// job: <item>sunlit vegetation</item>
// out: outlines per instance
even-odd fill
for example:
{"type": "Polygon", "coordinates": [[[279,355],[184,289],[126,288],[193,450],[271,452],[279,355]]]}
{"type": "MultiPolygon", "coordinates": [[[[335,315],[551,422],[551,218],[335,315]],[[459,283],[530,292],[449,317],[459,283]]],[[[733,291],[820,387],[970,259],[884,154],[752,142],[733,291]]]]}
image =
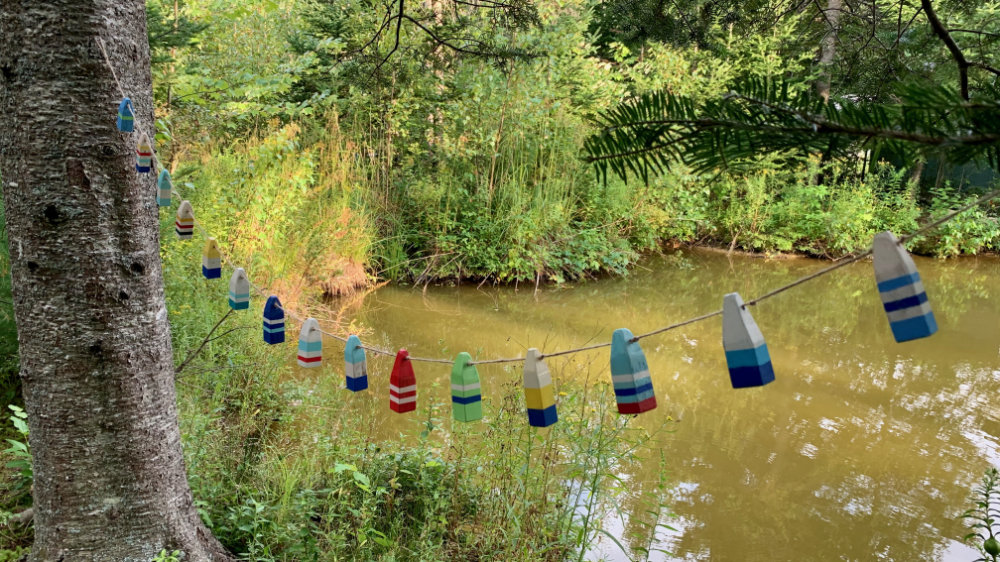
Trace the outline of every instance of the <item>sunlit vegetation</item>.
{"type": "MultiPolygon", "coordinates": [[[[290,306],[317,311],[329,329],[366,329],[352,322],[351,305],[382,282],[562,283],[605,275],[626,275],[640,257],[669,245],[707,245],[736,250],[838,258],[867,248],[876,232],[905,233],[975,198],[993,183],[989,149],[949,163],[948,154],[911,150],[894,143],[834,145],[795,128],[798,137],[712,136],[700,116],[767,121],[766,103],[736,115],[724,102],[740,87],[795,107],[829,108],[812,96],[815,81],[825,76],[831,100],[899,101],[871,78],[882,71],[887,82],[950,84],[958,80],[934,34],[911,8],[913,32],[875,36],[895,45],[889,71],[864,42],[867,27],[845,20],[840,55],[820,66],[815,55],[826,28],[808,2],[776,19],[778,2],[680,2],[659,13],[653,3],[583,0],[494,2],[330,0],[148,0],[159,156],[224,252],[290,306]],[[672,122],[655,131],[628,128],[649,115],[672,122]],[[621,153],[643,152],[669,137],[670,147],[639,159],[621,153]]],[[[296,379],[286,357],[257,345],[259,325],[246,319],[238,331],[211,343],[177,379],[189,478],[204,522],[231,552],[247,560],[581,560],[622,488],[615,469],[651,452],[650,433],[608,409],[607,384],[561,398],[559,424],[543,432],[526,427],[516,368],[481,426],[464,432],[445,430],[448,404],[420,404],[421,432],[387,444],[371,437],[378,417],[357,417],[357,408],[386,409],[366,396],[360,406],[338,399],[336,383],[296,379]]],[[[176,364],[184,360],[226,310],[199,278],[200,244],[172,245],[173,209],[161,211],[164,273],[176,364]]],[[[996,250],[1000,244],[996,205],[972,211],[910,246],[917,253],[947,257],[996,250]]],[[[0,501],[0,561],[18,558],[31,543],[29,525],[3,523],[30,507],[29,483],[10,469],[0,501]]],[[[7,253],[0,254],[0,403],[17,402],[17,363],[7,253]]],[[[984,30],[971,56],[988,53],[1000,29],[1000,4],[985,2],[954,8],[955,25],[984,30]]],[[[632,543],[650,545],[663,507],[655,485],[642,495],[656,516],[632,543]]],[[[993,93],[997,73],[973,69],[972,88],[993,93]]],[[[972,109],[951,124],[958,129],[978,126],[972,109]]],[[[15,426],[5,423],[4,437],[22,439],[15,426]]],[[[871,126],[891,128],[893,113],[871,126]]]]}

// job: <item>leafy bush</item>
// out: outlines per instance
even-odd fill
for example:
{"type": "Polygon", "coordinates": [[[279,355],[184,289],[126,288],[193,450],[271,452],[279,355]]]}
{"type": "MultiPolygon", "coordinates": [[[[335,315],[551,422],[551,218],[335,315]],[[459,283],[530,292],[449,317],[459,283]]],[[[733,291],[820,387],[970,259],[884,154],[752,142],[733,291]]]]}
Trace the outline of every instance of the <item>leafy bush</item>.
{"type": "MultiPolygon", "coordinates": [[[[932,232],[917,243],[916,247],[919,251],[944,257],[966,254],[976,254],[985,250],[995,250],[1000,248],[1000,222],[996,214],[992,215],[989,207],[976,207],[961,214],[932,232]]],[[[928,220],[932,222],[945,216],[957,209],[978,199],[980,195],[964,195],[947,185],[932,189],[928,220]]],[[[997,208],[995,202],[992,207],[994,214],[997,208]]]]}

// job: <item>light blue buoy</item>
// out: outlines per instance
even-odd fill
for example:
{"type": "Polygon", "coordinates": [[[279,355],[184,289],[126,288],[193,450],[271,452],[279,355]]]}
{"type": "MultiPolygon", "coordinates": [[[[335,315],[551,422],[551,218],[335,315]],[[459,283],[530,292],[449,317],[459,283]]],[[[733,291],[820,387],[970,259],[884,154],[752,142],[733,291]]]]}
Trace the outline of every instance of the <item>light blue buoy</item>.
{"type": "Polygon", "coordinates": [[[249,280],[243,268],[237,268],[232,275],[229,287],[229,304],[232,310],[245,310],[249,308],[250,296],[250,287],[249,280]]]}
{"type": "Polygon", "coordinates": [[[655,409],[657,405],[646,358],[638,342],[632,341],[634,336],[629,330],[624,328],[614,331],[612,339],[610,364],[613,383],[619,414],[636,414],[655,409]]]}
{"type": "Polygon", "coordinates": [[[368,379],[366,363],[366,355],[359,338],[355,335],[350,335],[346,343],[344,355],[345,355],[345,374],[346,388],[351,391],[357,392],[368,389],[368,379]]]}
{"type": "Polygon", "coordinates": [[[130,99],[126,96],[121,102],[118,109],[117,120],[117,127],[120,132],[130,133],[134,131],[134,115],[132,111],[130,99]]]}
{"type": "Polygon", "coordinates": [[[157,203],[159,207],[169,207],[171,204],[172,180],[169,170],[163,169],[159,174],[157,181],[157,203]]]}

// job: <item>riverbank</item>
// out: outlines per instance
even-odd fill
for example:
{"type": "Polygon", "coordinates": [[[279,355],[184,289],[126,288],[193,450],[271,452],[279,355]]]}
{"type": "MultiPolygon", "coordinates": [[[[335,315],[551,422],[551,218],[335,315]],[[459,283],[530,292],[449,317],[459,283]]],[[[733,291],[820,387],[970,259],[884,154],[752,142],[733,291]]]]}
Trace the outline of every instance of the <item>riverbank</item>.
{"type": "MultiPolygon", "coordinates": [[[[701,246],[773,256],[800,255],[833,260],[868,248],[875,233],[887,230],[903,234],[942,216],[978,195],[945,187],[923,191],[888,166],[877,166],[862,177],[832,165],[824,168],[836,185],[814,184],[821,168],[809,161],[774,170],[766,161],[739,173],[698,175],[675,169],[639,187],[609,177],[607,185],[596,180],[584,164],[567,153],[543,166],[550,170],[535,180],[514,184],[498,183],[493,191],[456,183],[449,170],[427,170],[417,182],[406,169],[387,187],[372,182],[383,173],[355,157],[361,142],[335,125],[317,134],[290,124],[260,139],[249,139],[225,148],[205,148],[201,156],[179,162],[174,174],[179,188],[194,206],[199,220],[220,242],[225,250],[266,286],[278,285],[289,296],[335,296],[377,281],[399,281],[418,284],[446,280],[520,284],[559,283],[601,275],[625,275],[642,256],[668,245],[701,246]]],[[[976,208],[909,245],[919,255],[950,256],[975,254],[1000,248],[1000,206],[976,208]]],[[[163,211],[160,217],[168,223],[172,214],[163,211]]]]}

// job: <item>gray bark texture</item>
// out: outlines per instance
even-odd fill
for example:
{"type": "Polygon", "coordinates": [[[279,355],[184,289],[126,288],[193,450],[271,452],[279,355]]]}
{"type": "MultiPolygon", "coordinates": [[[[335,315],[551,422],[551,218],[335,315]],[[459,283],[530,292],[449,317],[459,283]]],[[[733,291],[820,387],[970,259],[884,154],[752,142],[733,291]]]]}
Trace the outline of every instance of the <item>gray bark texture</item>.
{"type": "Polygon", "coordinates": [[[825,100],[829,101],[831,85],[831,68],[835,59],[837,38],[839,32],[842,12],[842,0],[828,0],[826,9],[821,13],[829,29],[821,41],[819,58],[820,76],[817,80],[815,85],[817,93],[825,100]]]}
{"type": "Polygon", "coordinates": [[[31,561],[149,561],[162,549],[184,551],[186,560],[219,561],[231,559],[198,519],[186,477],[179,432],[170,338],[159,253],[158,212],[155,201],[155,174],[140,176],[135,171],[136,134],[118,133],[115,122],[120,93],[95,39],[102,38],[120,82],[136,107],[137,124],[154,137],[149,46],[143,0],[0,0],[0,170],[12,264],[14,308],[18,331],[22,379],[34,465],[35,541],[31,561]]]}

